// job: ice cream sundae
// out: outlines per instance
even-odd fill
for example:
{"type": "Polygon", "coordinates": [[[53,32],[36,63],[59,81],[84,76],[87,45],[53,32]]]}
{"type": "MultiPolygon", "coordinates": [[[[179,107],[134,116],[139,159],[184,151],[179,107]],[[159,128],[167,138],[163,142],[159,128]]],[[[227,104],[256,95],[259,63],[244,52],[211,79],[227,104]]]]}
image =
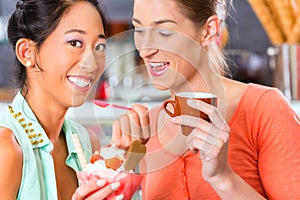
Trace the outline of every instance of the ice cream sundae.
{"type": "Polygon", "coordinates": [[[139,174],[135,174],[133,169],[144,155],[147,149],[143,148],[136,148],[141,143],[137,142],[133,142],[128,151],[116,148],[114,145],[110,145],[103,147],[92,155],[90,161],[83,170],[77,173],[79,179],[81,184],[85,184],[91,181],[96,181],[101,179],[105,179],[108,185],[109,184],[117,181],[121,183],[120,188],[106,199],[114,199],[117,195],[123,194],[125,199],[129,200],[140,186],[143,176],[139,174]]]}

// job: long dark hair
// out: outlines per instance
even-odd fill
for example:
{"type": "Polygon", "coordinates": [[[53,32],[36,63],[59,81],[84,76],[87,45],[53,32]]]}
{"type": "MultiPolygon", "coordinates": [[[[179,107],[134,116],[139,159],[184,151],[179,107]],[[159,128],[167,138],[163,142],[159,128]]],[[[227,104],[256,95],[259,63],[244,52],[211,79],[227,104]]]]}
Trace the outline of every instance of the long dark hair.
{"type": "MultiPolygon", "coordinates": [[[[73,5],[79,2],[84,1],[90,2],[96,8],[100,15],[102,19],[105,33],[108,33],[108,28],[106,16],[105,17],[102,3],[97,0],[23,0],[19,0],[16,5],[16,9],[9,19],[7,32],[9,41],[15,51],[16,42],[21,38],[27,38],[35,42],[37,49],[38,50],[49,35],[55,30],[61,19],[64,13],[73,5]]],[[[16,67],[17,84],[21,89],[26,83],[26,68],[16,57],[15,67],[16,67]]]]}

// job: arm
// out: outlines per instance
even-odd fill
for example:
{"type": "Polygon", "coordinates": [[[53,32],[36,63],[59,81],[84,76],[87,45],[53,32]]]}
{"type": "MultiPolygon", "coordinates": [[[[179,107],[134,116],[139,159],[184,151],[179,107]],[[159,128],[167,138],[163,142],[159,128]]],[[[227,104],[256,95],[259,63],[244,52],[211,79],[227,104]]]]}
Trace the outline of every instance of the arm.
{"type": "Polygon", "coordinates": [[[22,172],[22,151],[12,132],[8,129],[0,127],[0,161],[1,159],[0,166],[0,189],[1,199],[5,200],[6,199],[16,199],[21,184],[22,172]]]}
{"type": "Polygon", "coordinates": [[[276,90],[273,90],[264,95],[267,97],[261,99],[258,106],[262,108],[255,113],[255,117],[257,126],[259,150],[258,164],[259,172],[267,196],[271,199],[293,199],[300,196],[300,191],[299,187],[300,179],[300,122],[299,114],[298,116],[291,107],[289,103],[281,93],[276,90]]]}
{"type": "MultiPolygon", "coordinates": [[[[253,117],[253,126],[251,129],[251,136],[258,154],[258,170],[267,198],[274,199],[291,199],[300,195],[300,191],[298,187],[300,178],[300,173],[298,172],[300,168],[300,119],[290,106],[286,99],[277,90],[269,90],[259,98],[258,102],[255,106],[255,111],[253,117]]],[[[217,111],[204,105],[200,102],[196,102],[192,107],[208,112],[213,123],[208,123],[204,121],[195,121],[195,119],[181,119],[181,123],[188,124],[194,120],[193,126],[196,127],[195,135],[189,136],[189,142],[190,148],[196,148],[207,153],[207,157],[202,157],[202,173],[204,178],[214,189],[222,199],[261,199],[262,197],[236,173],[231,169],[227,159],[228,139],[224,136],[229,135],[229,130],[217,111]],[[215,136],[215,141],[208,137],[198,140],[203,134],[215,136]],[[208,144],[214,144],[209,146],[208,144]]]]}
{"type": "Polygon", "coordinates": [[[209,182],[210,184],[218,195],[220,196],[222,200],[232,200],[236,199],[237,200],[241,199],[246,200],[255,200],[266,199],[263,197],[247,183],[238,175],[233,171],[228,169],[228,173],[226,173],[220,176],[215,177],[209,182]]]}
{"type": "Polygon", "coordinates": [[[228,145],[230,129],[226,122],[218,111],[216,107],[212,106],[201,101],[192,101],[188,104],[194,108],[200,110],[208,115],[211,121],[208,122],[200,118],[185,115],[173,118],[172,121],[176,124],[194,127],[193,130],[187,138],[187,146],[192,150],[200,150],[200,157],[202,164],[202,175],[205,181],[209,183],[221,199],[227,200],[252,199],[264,199],[261,195],[236,173],[232,170],[228,162],[228,145]]]}

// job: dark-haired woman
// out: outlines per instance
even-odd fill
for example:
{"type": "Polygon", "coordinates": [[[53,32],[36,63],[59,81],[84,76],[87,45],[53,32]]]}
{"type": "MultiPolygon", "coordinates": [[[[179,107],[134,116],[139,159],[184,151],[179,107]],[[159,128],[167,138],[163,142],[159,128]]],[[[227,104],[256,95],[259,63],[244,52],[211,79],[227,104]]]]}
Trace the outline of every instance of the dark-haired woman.
{"type": "Polygon", "coordinates": [[[139,137],[143,138],[143,142],[147,142],[147,154],[141,167],[145,174],[143,181],[143,197],[148,200],[165,199],[207,199],[211,200],[218,199],[239,200],[252,199],[300,199],[300,191],[300,119],[284,96],[277,89],[255,84],[246,84],[223,77],[225,62],[222,53],[215,42],[219,32],[220,19],[225,16],[226,0],[135,0],[133,17],[132,21],[135,28],[135,44],[144,62],[152,83],[160,90],[170,89],[173,93],[190,91],[214,93],[218,98],[218,106],[214,107],[201,101],[189,100],[188,105],[205,113],[210,117],[210,122],[187,115],[170,118],[161,107],[148,109],[140,105],[133,105],[133,109],[114,123],[113,138],[112,142],[119,146],[126,147],[133,140],[139,137]],[[194,128],[187,137],[181,134],[180,125],[186,125],[194,128]]]}
{"type": "Polygon", "coordinates": [[[0,116],[0,189],[1,199],[47,200],[63,199],[67,200],[74,199],[104,199],[121,185],[117,182],[107,185],[104,181],[92,182],[83,186],[79,186],[76,171],[82,170],[81,161],[85,159],[89,159],[93,150],[99,148],[99,143],[90,140],[91,135],[81,126],[72,121],[65,119],[65,115],[69,107],[79,106],[84,103],[91,88],[96,82],[104,68],[105,56],[104,52],[106,43],[105,34],[105,19],[97,0],[63,0],[59,1],[39,0],[26,0],[17,2],[16,9],[9,20],[8,31],[8,38],[16,53],[16,66],[18,73],[20,89],[12,103],[6,110],[2,110],[0,116]],[[79,150],[75,148],[78,137],[81,144],[79,150]]]}

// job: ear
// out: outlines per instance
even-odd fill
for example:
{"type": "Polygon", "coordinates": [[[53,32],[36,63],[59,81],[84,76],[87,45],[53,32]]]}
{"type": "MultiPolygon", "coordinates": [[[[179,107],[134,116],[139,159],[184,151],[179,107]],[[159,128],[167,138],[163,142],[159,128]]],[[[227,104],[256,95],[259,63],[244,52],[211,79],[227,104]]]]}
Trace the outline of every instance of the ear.
{"type": "Polygon", "coordinates": [[[217,15],[212,15],[214,16],[209,17],[206,22],[201,29],[202,33],[201,34],[201,41],[200,41],[202,46],[208,46],[211,41],[215,39],[218,35],[219,31],[220,21],[217,15]]]}
{"type": "Polygon", "coordinates": [[[23,65],[27,67],[31,67],[35,65],[35,61],[34,56],[35,45],[33,41],[29,39],[25,38],[21,38],[17,41],[16,45],[15,50],[17,58],[23,65]]]}

